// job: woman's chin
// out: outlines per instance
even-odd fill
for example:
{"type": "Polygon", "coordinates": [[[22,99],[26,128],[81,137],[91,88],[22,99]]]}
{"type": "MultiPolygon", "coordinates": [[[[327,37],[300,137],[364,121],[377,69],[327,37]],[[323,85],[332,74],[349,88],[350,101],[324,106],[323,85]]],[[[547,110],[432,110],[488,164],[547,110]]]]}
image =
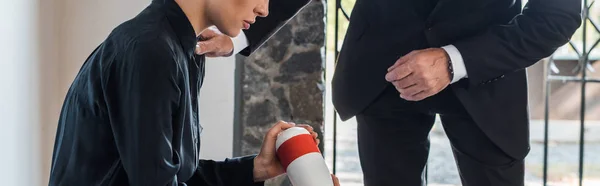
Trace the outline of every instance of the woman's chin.
{"type": "Polygon", "coordinates": [[[227,29],[226,33],[225,31],[224,34],[229,36],[230,37],[236,37],[240,34],[241,30],[242,29],[227,29]]]}

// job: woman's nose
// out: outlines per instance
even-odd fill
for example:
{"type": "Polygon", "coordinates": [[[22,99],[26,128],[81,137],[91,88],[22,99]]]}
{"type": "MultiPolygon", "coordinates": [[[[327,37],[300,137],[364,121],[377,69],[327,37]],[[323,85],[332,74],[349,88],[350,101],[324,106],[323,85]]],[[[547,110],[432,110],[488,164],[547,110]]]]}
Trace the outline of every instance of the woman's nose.
{"type": "Polygon", "coordinates": [[[269,6],[269,0],[264,0],[262,3],[257,6],[255,10],[255,14],[260,17],[264,17],[268,16],[269,12],[268,8],[269,6]]]}

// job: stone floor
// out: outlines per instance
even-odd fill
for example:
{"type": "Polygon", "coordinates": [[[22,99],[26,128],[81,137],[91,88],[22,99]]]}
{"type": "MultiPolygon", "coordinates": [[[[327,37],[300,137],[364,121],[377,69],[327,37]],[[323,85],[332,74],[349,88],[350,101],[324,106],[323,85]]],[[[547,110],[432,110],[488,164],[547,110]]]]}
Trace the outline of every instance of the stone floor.
{"type": "MultiPolygon", "coordinates": [[[[579,143],[578,145],[578,125],[568,124],[553,121],[550,136],[552,140],[549,146],[549,186],[568,186],[577,185],[578,179],[579,143]]],[[[461,186],[456,166],[454,162],[449,142],[446,137],[441,126],[437,123],[431,134],[431,147],[429,163],[428,181],[430,186],[461,186]]],[[[356,122],[351,120],[347,122],[338,123],[338,150],[337,175],[344,186],[355,186],[362,185],[362,173],[358,156],[356,140],[356,122]]],[[[584,186],[600,186],[600,129],[600,124],[596,123],[586,124],[586,136],[585,151],[584,186]]],[[[533,120],[531,125],[532,135],[531,151],[526,160],[526,181],[528,186],[535,186],[542,185],[543,163],[543,122],[533,120]]],[[[326,145],[325,156],[331,168],[332,161],[332,134],[326,138],[326,145]]]]}

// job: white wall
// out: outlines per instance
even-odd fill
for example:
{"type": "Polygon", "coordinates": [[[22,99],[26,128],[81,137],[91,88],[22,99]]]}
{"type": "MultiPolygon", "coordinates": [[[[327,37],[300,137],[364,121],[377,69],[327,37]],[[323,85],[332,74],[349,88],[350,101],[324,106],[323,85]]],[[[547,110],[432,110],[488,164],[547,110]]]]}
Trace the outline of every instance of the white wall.
{"type": "MultiPolygon", "coordinates": [[[[124,21],[131,18],[149,4],[150,0],[17,0],[1,0],[0,13],[0,43],[0,113],[2,130],[0,130],[0,179],[3,185],[47,185],[51,156],[59,113],[65,94],[84,60],[97,45],[102,42],[114,27],[124,21]]],[[[233,107],[234,57],[230,58],[210,59],[207,62],[207,73],[204,87],[201,93],[201,122],[204,128],[201,155],[205,158],[221,159],[231,156],[233,145],[233,107]]]]}
{"type": "Polygon", "coordinates": [[[39,152],[39,145],[38,112],[37,108],[39,99],[38,87],[39,83],[37,73],[39,67],[36,44],[37,38],[37,18],[36,10],[37,0],[20,0],[7,2],[3,0],[0,4],[0,101],[0,149],[0,179],[3,185],[35,185],[40,184],[39,179],[28,179],[32,177],[40,177],[39,167],[40,163],[35,157],[39,152]]]}
{"type": "Polygon", "coordinates": [[[201,136],[202,141],[201,158],[206,159],[222,159],[226,157],[231,157],[233,153],[233,133],[234,111],[234,81],[235,57],[230,57],[226,58],[208,58],[206,62],[206,72],[205,83],[201,91],[200,100],[200,120],[203,127],[203,132],[201,136]]]}
{"type": "Polygon", "coordinates": [[[40,111],[38,127],[41,130],[39,135],[41,139],[39,142],[40,153],[35,157],[40,163],[37,169],[42,176],[36,179],[40,180],[40,184],[47,184],[48,175],[50,170],[50,164],[51,156],[58,118],[63,99],[65,95],[63,90],[60,85],[62,68],[59,57],[61,39],[59,30],[60,26],[60,20],[61,12],[59,0],[37,0],[41,4],[36,10],[38,13],[38,23],[39,27],[38,31],[39,39],[37,43],[39,51],[38,53],[39,59],[38,63],[40,67],[39,73],[40,79],[39,90],[40,98],[38,108],[40,111]]]}

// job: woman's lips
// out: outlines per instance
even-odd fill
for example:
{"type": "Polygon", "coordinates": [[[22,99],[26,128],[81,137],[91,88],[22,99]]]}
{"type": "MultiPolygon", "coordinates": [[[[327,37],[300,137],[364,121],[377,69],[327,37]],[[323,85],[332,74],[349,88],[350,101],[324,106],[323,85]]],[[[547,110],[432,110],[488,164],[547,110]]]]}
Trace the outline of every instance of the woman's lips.
{"type": "Polygon", "coordinates": [[[249,29],[251,24],[253,24],[247,21],[244,21],[243,26],[244,29],[249,29]]]}

